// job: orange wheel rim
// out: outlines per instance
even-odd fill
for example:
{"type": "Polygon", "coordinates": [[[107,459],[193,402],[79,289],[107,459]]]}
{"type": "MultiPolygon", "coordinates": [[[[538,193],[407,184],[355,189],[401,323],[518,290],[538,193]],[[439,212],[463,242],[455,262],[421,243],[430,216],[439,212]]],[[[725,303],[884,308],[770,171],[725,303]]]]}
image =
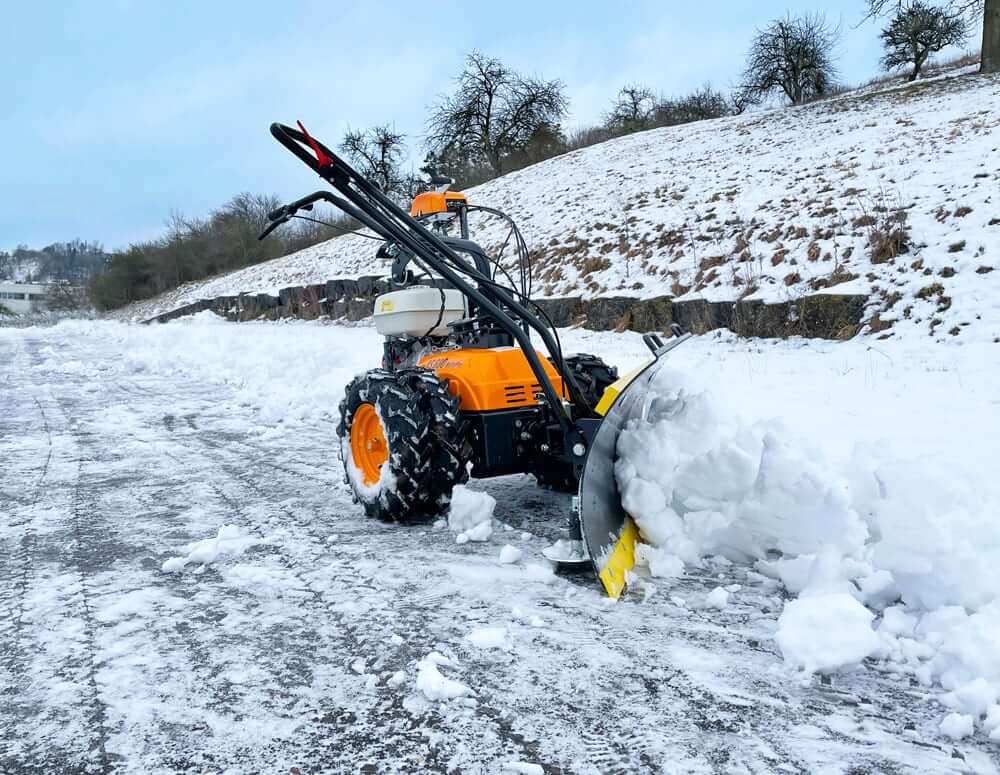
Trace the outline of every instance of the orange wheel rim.
{"type": "Polygon", "coordinates": [[[353,461],[362,474],[364,484],[370,486],[379,482],[382,465],[388,460],[389,454],[382,423],[373,404],[364,402],[356,410],[351,429],[351,447],[353,461]]]}

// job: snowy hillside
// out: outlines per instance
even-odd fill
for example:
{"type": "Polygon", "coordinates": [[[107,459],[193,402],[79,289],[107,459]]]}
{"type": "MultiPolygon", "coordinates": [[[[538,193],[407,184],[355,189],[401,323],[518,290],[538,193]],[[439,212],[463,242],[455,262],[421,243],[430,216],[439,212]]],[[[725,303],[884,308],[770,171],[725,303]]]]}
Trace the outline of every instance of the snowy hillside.
{"type": "MultiPolygon", "coordinates": [[[[779,109],[641,133],[570,153],[471,189],[471,200],[508,211],[517,219],[536,257],[536,293],[547,296],[590,295],[672,296],[681,298],[786,300],[825,290],[870,294],[874,333],[893,336],[905,331],[988,341],[1000,338],[1000,313],[988,303],[1000,290],[1000,142],[1000,79],[960,71],[913,84],[869,89],[800,108],[779,109]]],[[[286,257],[183,288],[125,310],[125,317],[147,317],[198,299],[247,292],[276,292],[277,288],[386,271],[367,240],[345,236],[286,257]]],[[[475,237],[487,247],[495,247],[507,234],[497,222],[472,223],[475,237]]]]}
{"type": "Polygon", "coordinates": [[[43,274],[41,261],[34,258],[17,258],[12,256],[2,255],[0,259],[0,279],[16,283],[33,282],[43,274]]]}

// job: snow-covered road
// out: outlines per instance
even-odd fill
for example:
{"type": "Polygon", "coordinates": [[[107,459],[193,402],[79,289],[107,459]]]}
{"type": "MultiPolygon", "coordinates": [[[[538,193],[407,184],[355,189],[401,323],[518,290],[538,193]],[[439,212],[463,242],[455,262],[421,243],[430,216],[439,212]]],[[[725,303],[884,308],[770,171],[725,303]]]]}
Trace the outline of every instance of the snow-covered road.
{"type": "MultiPolygon", "coordinates": [[[[486,543],[457,544],[446,527],[396,527],[365,520],[349,497],[334,446],[336,395],[348,376],[379,357],[374,331],[314,325],[270,326],[187,323],[150,328],[97,323],[0,333],[0,772],[197,773],[439,772],[498,773],[724,772],[729,773],[997,772],[1000,750],[981,736],[954,742],[939,733],[938,691],[872,662],[853,672],[802,681],[785,665],[772,637],[786,595],[781,586],[744,565],[711,564],[611,605],[588,578],[555,576],[540,551],[559,531],[568,503],[521,476],[473,484],[495,496],[500,527],[486,543]],[[435,651],[440,674],[469,688],[462,697],[432,701],[417,686],[418,666],[435,651]],[[705,606],[709,592],[738,584],[724,609],[705,606]],[[513,565],[497,559],[508,542],[524,552],[513,565]]],[[[621,344],[605,333],[578,347],[613,351],[624,366],[642,354],[634,337],[621,344]]]]}

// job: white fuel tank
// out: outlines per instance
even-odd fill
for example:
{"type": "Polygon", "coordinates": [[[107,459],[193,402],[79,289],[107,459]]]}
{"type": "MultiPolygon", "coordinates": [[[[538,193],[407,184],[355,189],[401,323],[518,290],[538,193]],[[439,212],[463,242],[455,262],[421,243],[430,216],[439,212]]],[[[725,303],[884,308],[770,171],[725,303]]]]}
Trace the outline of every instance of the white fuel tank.
{"type": "Polygon", "coordinates": [[[426,286],[416,286],[380,295],[376,298],[373,315],[377,331],[384,336],[405,336],[420,337],[429,335],[442,336],[449,334],[448,323],[467,317],[465,296],[456,289],[442,289],[426,286]]]}

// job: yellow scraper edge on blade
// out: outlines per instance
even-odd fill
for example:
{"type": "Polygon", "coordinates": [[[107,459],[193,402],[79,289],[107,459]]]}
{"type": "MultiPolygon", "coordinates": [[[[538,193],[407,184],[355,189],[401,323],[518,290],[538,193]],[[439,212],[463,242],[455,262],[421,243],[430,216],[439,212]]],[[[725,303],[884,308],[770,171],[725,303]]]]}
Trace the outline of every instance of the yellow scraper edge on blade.
{"type": "Polygon", "coordinates": [[[608,596],[613,599],[618,599],[625,590],[627,585],[627,576],[635,564],[635,548],[639,538],[637,526],[631,517],[626,517],[620,534],[598,575],[601,582],[608,596]]]}

